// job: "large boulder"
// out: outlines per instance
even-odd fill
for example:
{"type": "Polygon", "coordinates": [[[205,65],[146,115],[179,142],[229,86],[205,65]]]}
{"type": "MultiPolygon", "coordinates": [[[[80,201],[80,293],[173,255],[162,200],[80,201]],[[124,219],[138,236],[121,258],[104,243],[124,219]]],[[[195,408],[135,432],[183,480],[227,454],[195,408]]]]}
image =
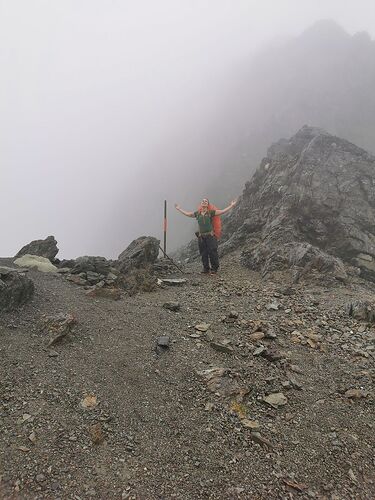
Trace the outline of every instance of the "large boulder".
{"type": "Polygon", "coordinates": [[[277,269],[298,267],[309,271],[314,268],[325,273],[330,272],[340,279],[345,278],[344,264],[349,269],[360,268],[362,276],[375,280],[375,157],[347,141],[331,135],[321,129],[305,126],[289,140],[282,140],[270,147],[268,153],[250,181],[246,185],[240,201],[228,218],[224,228],[224,242],[221,248],[223,253],[236,249],[242,249],[242,263],[255,270],[260,270],[265,274],[277,269]]]}
{"type": "Polygon", "coordinates": [[[35,240],[26,245],[17,253],[16,257],[20,257],[27,254],[31,255],[35,255],[39,256],[44,257],[52,261],[56,256],[59,250],[57,247],[57,242],[54,236],[49,236],[43,240],[35,240]]]}
{"type": "Polygon", "coordinates": [[[135,240],[120,254],[116,263],[116,267],[123,273],[127,273],[134,269],[140,269],[149,267],[157,261],[159,250],[160,240],[154,237],[148,236],[142,236],[135,240]]]}
{"type": "Polygon", "coordinates": [[[14,264],[22,268],[33,269],[43,272],[57,272],[57,267],[52,264],[48,258],[27,254],[14,260],[14,264]]]}
{"type": "Polygon", "coordinates": [[[6,267],[0,267],[0,311],[9,311],[15,309],[29,301],[33,297],[34,291],[34,282],[26,276],[23,272],[19,272],[18,270],[6,267]]]}

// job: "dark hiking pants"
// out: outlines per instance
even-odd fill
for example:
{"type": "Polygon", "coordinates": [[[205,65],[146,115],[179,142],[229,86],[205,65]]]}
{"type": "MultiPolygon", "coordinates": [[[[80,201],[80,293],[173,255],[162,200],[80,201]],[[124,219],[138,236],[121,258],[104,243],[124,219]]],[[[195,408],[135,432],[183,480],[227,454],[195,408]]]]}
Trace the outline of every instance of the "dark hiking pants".
{"type": "Polygon", "coordinates": [[[199,250],[202,260],[203,268],[207,273],[210,269],[210,266],[213,271],[217,271],[219,267],[218,246],[217,240],[215,236],[209,235],[198,237],[199,250]]]}

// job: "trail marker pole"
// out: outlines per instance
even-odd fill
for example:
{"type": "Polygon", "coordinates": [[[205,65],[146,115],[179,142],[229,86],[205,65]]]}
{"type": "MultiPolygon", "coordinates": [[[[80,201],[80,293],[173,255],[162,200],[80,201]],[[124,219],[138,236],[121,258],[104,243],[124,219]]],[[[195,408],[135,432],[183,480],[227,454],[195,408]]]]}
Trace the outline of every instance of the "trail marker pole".
{"type": "Polygon", "coordinates": [[[167,202],[168,201],[164,200],[164,239],[163,252],[166,256],[167,247],[166,249],[167,235],[167,202]]]}
{"type": "Polygon", "coordinates": [[[164,241],[163,248],[159,245],[160,250],[164,253],[164,257],[168,258],[171,263],[184,275],[184,271],[175,263],[173,259],[168,256],[166,252],[167,231],[167,202],[168,201],[164,200],[164,222],[163,227],[164,237],[164,241]]]}

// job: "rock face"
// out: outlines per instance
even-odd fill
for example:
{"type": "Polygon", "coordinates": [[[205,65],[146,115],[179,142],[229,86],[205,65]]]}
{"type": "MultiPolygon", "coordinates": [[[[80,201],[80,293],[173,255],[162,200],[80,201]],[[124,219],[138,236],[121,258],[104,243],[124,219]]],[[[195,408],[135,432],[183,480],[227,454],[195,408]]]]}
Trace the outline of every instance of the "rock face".
{"type": "Polygon", "coordinates": [[[40,256],[44,257],[52,261],[56,256],[59,250],[57,247],[57,242],[54,236],[49,236],[43,240],[35,240],[26,245],[17,253],[16,258],[27,254],[40,256]]]}
{"type": "Polygon", "coordinates": [[[14,269],[4,267],[0,267],[0,311],[8,311],[13,310],[32,299],[34,292],[34,285],[33,281],[23,274],[14,269]]]}
{"type": "Polygon", "coordinates": [[[119,255],[116,267],[123,273],[129,272],[130,270],[144,268],[153,264],[156,262],[159,252],[160,241],[156,238],[149,236],[142,236],[135,240],[119,255]]]}
{"type": "Polygon", "coordinates": [[[240,202],[228,218],[224,232],[227,239],[222,246],[223,253],[242,247],[242,263],[251,269],[260,270],[265,274],[271,271],[293,266],[301,274],[315,270],[332,273],[337,278],[345,280],[347,265],[360,269],[361,276],[375,280],[375,157],[347,141],[331,135],[320,129],[305,126],[289,140],[282,140],[271,146],[251,180],[246,185],[240,202]]]}

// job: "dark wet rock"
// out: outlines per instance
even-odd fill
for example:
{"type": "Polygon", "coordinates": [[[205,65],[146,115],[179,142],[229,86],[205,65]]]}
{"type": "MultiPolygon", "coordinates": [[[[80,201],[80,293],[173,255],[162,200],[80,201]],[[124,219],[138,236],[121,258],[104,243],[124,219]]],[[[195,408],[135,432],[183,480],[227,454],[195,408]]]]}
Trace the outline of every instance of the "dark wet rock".
{"type": "Polygon", "coordinates": [[[59,250],[57,247],[57,242],[54,236],[49,236],[43,240],[35,240],[26,245],[17,253],[15,257],[20,257],[27,254],[34,255],[47,258],[51,261],[53,261],[57,254],[59,250]]]}
{"type": "Polygon", "coordinates": [[[127,273],[133,269],[138,269],[147,267],[152,265],[156,262],[159,252],[160,241],[156,238],[149,236],[143,236],[135,240],[120,254],[116,263],[116,267],[123,273],[127,273]]]}
{"type": "Polygon", "coordinates": [[[0,270],[0,311],[8,311],[13,310],[26,303],[32,299],[34,292],[34,284],[32,280],[19,271],[13,270],[11,268],[1,267],[0,270]]]}
{"type": "Polygon", "coordinates": [[[375,280],[375,194],[375,157],[347,141],[331,135],[323,130],[306,126],[289,140],[283,140],[271,146],[251,180],[246,185],[240,202],[229,216],[225,225],[224,236],[225,241],[221,246],[221,252],[225,253],[242,247],[242,263],[251,269],[261,271],[265,275],[272,271],[291,268],[295,270],[295,281],[312,273],[329,274],[341,281],[347,280],[348,266],[353,273],[355,268],[359,268],[362,276],[375,280]]]}
{"type": "Polygon", "coordinates": [[[89,273],[94,273],[106,276],[110,271],[111,266],[111,262],[103,257],[99,256],[83,256],[77,258],[71,272],[72,274],[89,273]]]}

